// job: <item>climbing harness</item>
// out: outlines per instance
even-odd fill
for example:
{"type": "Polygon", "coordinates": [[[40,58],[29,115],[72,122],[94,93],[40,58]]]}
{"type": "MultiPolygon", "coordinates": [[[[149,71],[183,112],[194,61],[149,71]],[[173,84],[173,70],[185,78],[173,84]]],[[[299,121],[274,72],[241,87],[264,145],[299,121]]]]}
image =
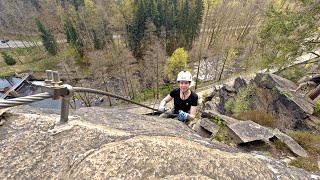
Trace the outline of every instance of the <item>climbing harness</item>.
{"type": "Polygon", "coordinates": [[[167,113],[165,112],[161,112],[158,110],[137,102],[131,100],[115,94],[99,90],[87,88],[79,87],[72,87],[71,85],[63,84],[60,80],[58,71],[46,70],[47,78],[44,86],[40,86],[42,93],[37,94],[24,97],[17,98],[5,100],[6,99],[0,100],[0,109],[2,109],[31,103],[51,98],[54,100],[62,99],[61,104],[61,110],[60,123],[64,123],[68,122],[69,108],[70,100],[76,91],[77,92],[91,93],[100,95],[104,95],[116,98],[138,105],[148,109],[152,110],[157,113],[162,113],[169,114],[174,116],[178,116],[178,114],[167,113]]]}

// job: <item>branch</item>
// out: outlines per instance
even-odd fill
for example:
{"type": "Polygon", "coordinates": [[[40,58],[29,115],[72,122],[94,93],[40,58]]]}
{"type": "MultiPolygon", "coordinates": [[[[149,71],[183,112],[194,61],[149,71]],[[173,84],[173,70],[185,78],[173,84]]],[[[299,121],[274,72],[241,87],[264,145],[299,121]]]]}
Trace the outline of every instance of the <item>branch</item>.
{"type": "Polygon", "coordinates": [[[318,54],[314,52],[308,52],[315,55],[319,58],[320,56],[320,54],[318,54]]]}
{"type": "Polygon", "coordinates": [[[316,41],[312,40],[313,41],[307,41],[304,43],[311,43],[316,44],[320,43],[320,41],[316,41]]]}

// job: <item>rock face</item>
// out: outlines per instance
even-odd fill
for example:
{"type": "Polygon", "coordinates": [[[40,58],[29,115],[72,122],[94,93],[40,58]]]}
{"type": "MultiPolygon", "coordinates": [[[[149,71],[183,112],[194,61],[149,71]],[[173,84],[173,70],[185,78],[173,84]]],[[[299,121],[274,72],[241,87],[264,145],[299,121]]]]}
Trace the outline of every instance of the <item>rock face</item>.
{"type": "Polygon", "coordinates": [[[274,179],[320,179],[320,176],[300,169],[288,166],[276,160],[259,155],[245,153],[217,142],[207,142],[187,126],[180,122],[169,119],[165,119],[100,108],[83,108],[74,112],[68,124],[57,126],[55,125],[59,118],[59,115],[47,115],[37,111],[30,115],[28,110],[10,110],[5,122],[0,128],[0,175],[2,179],[162,179],[274,179]]]}
{"type": "MultiPolygon", "coordinates": [[[[225,109],[226,102],[230,99],[234,99],[239,96],[241,97],[240,92],[241,88],[246,87],[251,88],[252,94],[248,97],[242,98],[242,100],[250,99],[251,109],[252,110],[264,112],[273,116],[277,121],[277,127],[283,131],[287,129],[315,130],[320,132],[320,128],[311,116],[314,112],[315,105],[311,99],[307,97],[302,97],[299,93],[293,92],[297,88],[296,84],[289,80],[273,74],[265,74],[259,73],[247,86],[246,82],[241,78],[237,78],[234,83],[233,87],[224,85],[218,88],[215,88],[213,93],[205,104],[205,110],[211,110],[216,111],[224,115],[230,116],[234,114],[225,109]]],[[[241,107],[241,102],[237,101],[237,105],[241,107]]]]}
{"type": "Polygon", "coordinates": [[[296,86],[293,82],[276,75],[272,74],[257,74],[256,78],[252,82],[253,86],[256,87],[256,91],[253,102],[254,102],[254,109],[255,109],[272,113],[275,118],[280,119],[282,124],[279,124],[278,127],[282,129],[288,128],[299,129],[309,129],[309,128],[304,120],[309,116],[313,114],[314,108],[315,106],[311,99],[307,97],[303,97],[299,94],[292,91],[292,89],[296,89],[296,86]]]}

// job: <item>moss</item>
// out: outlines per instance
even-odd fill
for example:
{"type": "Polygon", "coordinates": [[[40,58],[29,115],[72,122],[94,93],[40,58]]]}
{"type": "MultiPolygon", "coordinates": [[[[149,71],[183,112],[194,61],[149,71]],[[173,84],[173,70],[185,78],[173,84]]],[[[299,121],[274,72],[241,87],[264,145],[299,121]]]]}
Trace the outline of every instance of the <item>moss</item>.
{"type": "Polygon", "coordinates": [[[226,102],[225,107],[226,110],[235,114],[239,114],[242,112],[243,112],[247,111],[251,109],[253,105],[253,100],[252,98],[255,92],[255,90],[252,86],[249,86],[242,88],[238,93],[235,98],[230,99],[226,102]]]}
{"type": "Polygon", "coordinates": [[[282,94],[286,96],[288,99],[289,97],[289,99],[293,97],[293,95],[291,93],[287,92],[282,92],[282,94]]]}
{"type": "Polygon", "coordinates": [[[221,117],[220,116],[216,116],[214,119],[214,120],[218,125],[218,126],[222,127],[225,126],[221,117]]]}

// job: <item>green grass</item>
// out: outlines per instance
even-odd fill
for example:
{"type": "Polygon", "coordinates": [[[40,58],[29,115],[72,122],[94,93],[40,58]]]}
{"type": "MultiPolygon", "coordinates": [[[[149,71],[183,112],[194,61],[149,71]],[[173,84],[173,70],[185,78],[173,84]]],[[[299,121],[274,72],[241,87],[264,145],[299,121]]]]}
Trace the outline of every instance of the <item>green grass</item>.
{"type": "Polygon", "coordinates": [[[59,53],[59,54],[55,56],[51,56],[47,54],[47,53],[44,49],[36,47],[28,47],[26,48],[15,48],[6,52],[15,58],[17,62],[15,65],[10,66],[5,63],[1,55],[0,58],[0,77],[5,76],[9,76],[14,75],[14,72],[19,72],[26,71],[31,69],[35,71],[36,72],[43,72],[48,69],[55,69],[62,58],[63,53],[59,53]]]}
{"type": "Polygon", "coordinates": [[[275,146],[277,150],[279,150],[284,153],[287,154],[291,153],[291,151],[289,147],[282,141],[278,139],[277,139],[273,141],[273,143],[275,146]]]}

